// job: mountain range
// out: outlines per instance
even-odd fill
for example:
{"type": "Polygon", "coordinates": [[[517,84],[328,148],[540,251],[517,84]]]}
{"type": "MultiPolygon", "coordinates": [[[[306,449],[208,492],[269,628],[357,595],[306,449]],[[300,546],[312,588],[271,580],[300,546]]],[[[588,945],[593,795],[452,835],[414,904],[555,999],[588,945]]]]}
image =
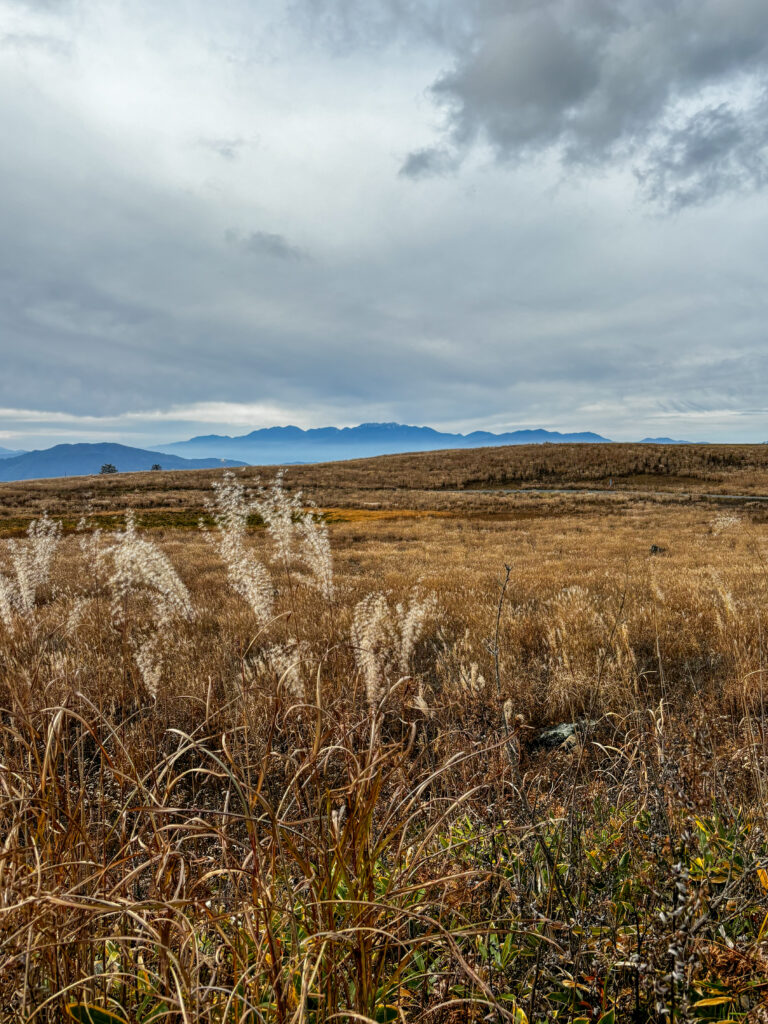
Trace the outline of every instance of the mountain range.
{"type": "MultiPolygon", "coordinates": [[[[201,436],[147,450],[114,443],[59,444],[47,449],[21,452],[0,447],[0,481],[8,481],[98,474],[103,464],[113,464],[118,472],[145,471],[158,464],[164,469],[204,469],[253,465],[284,465],[341,460],[391,454],[448,449],[548,443],[612,443],[609,439],[593,432],[563,433],[543,429],[521,430],[498,434],[479,430],[468,434],[442,432],[432,428],[390,423],[366,423],[355,427],[302,429],[295,426],[264,428],[240,436],[214,435],[201,436]]],[[[688,444],[668,438],[644,438],[641,444],[688,444]]]]}
{"type": "Polygon", "coordinates": [[[610,440],[593,432],[563,433],[541,429],[496,434],[486,431],[477,431],[467,434],[441,432],[432,428],[405,425],[397,423],[365,423],[358,426],[341,428],[329,427],[304,430],[295,426],[264,428],[240,436],[212,435],[194,437],[189,440],[160,446],[157,451],[188,457],[215,457],[241,460],[250,464],[263,465],[330,461],[393,454],[446,449],[542,443],[606,443],[610,440]]]}
{"type": "Polygon", "coordinates": [[[140,449],[114,443],[83,443],[79,444],[60,444],[47,449],[27,452],[3,458],[0,462],[0,481],[12,481],[98,474],[104,464],[113,464],[119,473],[149,470],[158,463],[164,469],[206,469],[227,466],[239,466],[244,463],[219,458],[191,459],[140,449]]]}

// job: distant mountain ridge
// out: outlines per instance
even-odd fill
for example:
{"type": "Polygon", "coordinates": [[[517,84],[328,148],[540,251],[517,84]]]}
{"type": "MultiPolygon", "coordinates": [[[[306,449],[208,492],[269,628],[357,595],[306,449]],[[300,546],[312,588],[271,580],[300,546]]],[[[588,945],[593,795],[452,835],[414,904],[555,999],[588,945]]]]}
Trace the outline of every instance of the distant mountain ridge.
{"type": "Polygon", "coordinates": [[[542,443],[610,443],[609,439],[592,432],[564,433],[542,429],[527,429],[497,434],[487,431],[476,431],[466,434],[442,432],[429,427],[405,425],[397,423],[366,423],[353,427],[330,427],[303,429],[292,425],[259,429],[240,436],[217,435],[213,434],[194,437],[188,440],[159,446],[156,451],[190,457],[223,457],[260,465],[283,464],[290,462],[316,462],[433,450],[542,443]]]}
{"type": "Polygon", "coordinates": [[[242,466],[241,462],[217,458],[199,459],[190,459],[127,446],[115,443],[83,443],[79,444],[60,444],[47,449],[28,452],[21,455],[4,458],[0,461],[0,481],[14,481],[98,474],[104,464],[113,464],[119,472],[132,472],[150,470],[154,464],[160,464],[163,469],[203,469],[242,466]]]}
{"type": "MultiPolygon", "coordinates": [[[[149,471],[155,463],[168,470],[205,469],[251,465],[284,465],[332,461],[435,450],[549,443],[614,443],[609,439],[593,432],[564,433],[542,429],[524,429],[498,434],[487,431],[476,431],[466,434],[441,432],[433,428],[390,423],[366,423],[353,427],[331,427],[304,429],[294,426],[262,428],[240,436],[204,435],[147,450],[114,443],[59,444],[47,449],[24,452],[17,452],[0,447],[0,482],[98,474],[103,464],[112,463],[119,472],[149,471]]],[[[667,438],[644,438],[640,444],[691,444],[667,438]]]]}
{"type": "MultiPolygon", "coordinates": [[[[644,444],[673,445],[687,445],[697,443],[683,440],[678,440],[665,437],[659,437],[655,438],[647,437],[642,439],[639,443],[644,444]]],[[[701,444],[705,442],[697,442],[701,444]]]]}
{"type": "Polygon", "coordinates": [[[17,450],[13,450],[2,447],[0,447],[0,459],[3,459],[18,456],[26,453],[26,451],[21,449],[17,450]]]}

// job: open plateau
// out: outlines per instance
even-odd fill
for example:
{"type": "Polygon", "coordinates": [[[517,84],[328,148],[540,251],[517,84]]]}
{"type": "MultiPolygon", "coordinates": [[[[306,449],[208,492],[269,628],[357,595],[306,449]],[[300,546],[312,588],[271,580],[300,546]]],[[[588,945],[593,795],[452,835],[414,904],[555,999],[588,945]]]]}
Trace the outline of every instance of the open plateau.
{"type": "Polygon", "coordinates": [[[547,1021],[765,1020],[768,1003],[765,683],[768,529],[768,448],[761,446],[673,446],[573,444],[410,454],[313,466],[147,472],[0,484],[0,756],[3,766],[0,808],[0,1003],[3,1020],[146,1024],[150,1022],[547,1021]]]}

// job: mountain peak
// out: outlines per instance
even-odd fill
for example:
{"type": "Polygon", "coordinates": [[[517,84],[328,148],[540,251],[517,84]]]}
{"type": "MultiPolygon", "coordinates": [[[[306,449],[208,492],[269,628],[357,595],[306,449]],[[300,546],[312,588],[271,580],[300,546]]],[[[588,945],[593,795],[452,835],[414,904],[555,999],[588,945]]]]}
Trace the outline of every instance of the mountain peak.
{"type": "Polygon", "coordinates": [[[102,466],[108,463],[114,465],[118,472],[148,471],[157,465],[166,470],[218,468],[222,466],[240,466],[244,463],[217,456],[199,459],[189,459],[176,455],[149,450],[140,449],[117,443],[108,442],[84,443],[62,443],[47,449],[37,450],[2,458],[0,462],[0,481],[13,481],[99,474],[102,466]]]}

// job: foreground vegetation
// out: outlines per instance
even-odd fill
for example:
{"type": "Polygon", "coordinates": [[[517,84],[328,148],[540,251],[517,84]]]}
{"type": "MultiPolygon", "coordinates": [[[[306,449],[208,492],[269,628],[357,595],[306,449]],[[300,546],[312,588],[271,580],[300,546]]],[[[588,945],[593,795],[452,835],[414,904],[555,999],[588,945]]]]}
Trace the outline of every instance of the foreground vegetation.
{"type": "Polygon", "coordinates": [[[253,1022],[390,1021],[760,1021],[768,1019],[768,900],[764,688],[765,532],[750,510],[608,499],[600,507],[552,497],[472,515],[461,502],[399,516],[359,505],[325,519],[287,487],[244,491],[239,478],[218,476],[216,489],[176,511],[203,516],[203,527],[142,531],[130,515],[108,520],[91,506],[79,525],[67,505],[70,532],[35,509],[29,536],[4,542],[0,581],[0,1008],[2,1021],[253,1022]],[[580,723],[561,747],[543,745],[541,730],[557,722],[580,723]]]}

